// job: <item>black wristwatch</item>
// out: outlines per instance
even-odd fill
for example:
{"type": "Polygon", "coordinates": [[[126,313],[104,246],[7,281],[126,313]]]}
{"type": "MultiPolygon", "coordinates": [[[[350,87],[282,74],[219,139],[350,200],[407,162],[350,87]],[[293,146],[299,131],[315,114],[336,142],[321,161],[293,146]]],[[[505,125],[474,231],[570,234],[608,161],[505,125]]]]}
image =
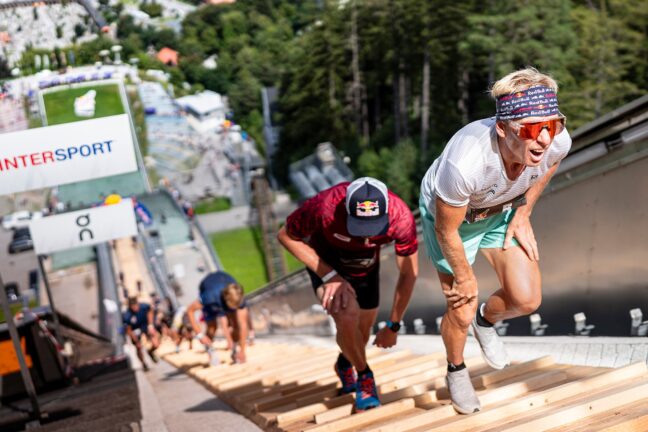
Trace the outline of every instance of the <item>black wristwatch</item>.
{"type": "Polygon", "coordinates": [[[395,333],[396,333],[400,330],[401,326],[400,322],[393,322],[389,320],[387,321],[386,322],[386,327],[393,331],[395,333]]]}

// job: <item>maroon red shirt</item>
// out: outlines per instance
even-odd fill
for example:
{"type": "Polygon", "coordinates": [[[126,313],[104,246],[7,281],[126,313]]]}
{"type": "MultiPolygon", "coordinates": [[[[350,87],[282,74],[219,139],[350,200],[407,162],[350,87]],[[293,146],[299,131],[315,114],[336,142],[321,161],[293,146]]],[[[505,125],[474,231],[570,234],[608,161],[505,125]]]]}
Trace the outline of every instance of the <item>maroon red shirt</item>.
{"type": "Polygon", "coordinates": [[[303,239],[312,247],[323,260],[344,275],[355,277],[365,276],[379,265],[379,257],[381,246],[394,241],[396,255],[408,256],[418,251],[416,227],[413,215],[405,203],[395,193],[388,192],[388,203],[389,227],[386,234],[367,238],[350,236],[345,225],[348,215],[345,207],[346,189],[349,183],[345,182],[323,191],[305,202],[287,218],[286,230],[292,237],[303,239]]]}

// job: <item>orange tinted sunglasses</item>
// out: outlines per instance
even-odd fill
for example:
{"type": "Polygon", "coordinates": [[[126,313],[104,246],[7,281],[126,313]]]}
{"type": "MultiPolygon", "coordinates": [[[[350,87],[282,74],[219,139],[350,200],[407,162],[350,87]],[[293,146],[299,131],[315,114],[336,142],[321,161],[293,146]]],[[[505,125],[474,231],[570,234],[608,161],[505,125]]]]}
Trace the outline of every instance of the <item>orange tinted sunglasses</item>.
{"type": "Polygon", "coordinates": [[[560,118],[546,121],[521,124],[516,122],[512,122],[518,127],[517,135],[522,139],[527,139],[536,140],[542,131],[546,128],[552,140],[556,134],[560,134],[564,129],[566,121],[565,117],[560,118]]]}

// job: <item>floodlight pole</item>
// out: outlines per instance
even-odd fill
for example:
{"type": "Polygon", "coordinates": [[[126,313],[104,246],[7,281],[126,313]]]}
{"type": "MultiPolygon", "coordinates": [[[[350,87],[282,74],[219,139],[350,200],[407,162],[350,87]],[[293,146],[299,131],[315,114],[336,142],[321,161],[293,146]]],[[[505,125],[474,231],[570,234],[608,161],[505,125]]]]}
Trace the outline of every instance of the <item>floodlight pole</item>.
{"type": "Polygon", "coordinates": [[[26,391],[31,402],[32,408],[31,416],[34,421],[40,424],[41,412],[33,382],[24,357],[19,337],[10,308],[4,284],[0,275],[0,303],[2,303],[5,319],[19,364],[20,370],[26,391]]]}
{"type": "Polygon", "coordinates": [[[54,303],[46,272],[44,266],[44,256],[39,253],[38,258],[39,268],[44,282],[47,295],[54,323],[56,339],[61,347],[63,347],[63,343],[58,316],[54,303]]]}

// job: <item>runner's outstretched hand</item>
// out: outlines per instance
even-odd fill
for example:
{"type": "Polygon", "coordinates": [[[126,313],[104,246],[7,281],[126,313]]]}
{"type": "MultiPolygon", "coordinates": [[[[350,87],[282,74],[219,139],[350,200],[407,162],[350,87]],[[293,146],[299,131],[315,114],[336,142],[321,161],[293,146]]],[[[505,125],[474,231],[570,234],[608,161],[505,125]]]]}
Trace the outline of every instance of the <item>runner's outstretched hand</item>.
{"type": "Polygon", "coordinates": [[[386,327],[385,327],[378,331],[374,340],[373,344],[381,348],[390,348],[396,345],[397,341],[397,333],[386,327]]]}

